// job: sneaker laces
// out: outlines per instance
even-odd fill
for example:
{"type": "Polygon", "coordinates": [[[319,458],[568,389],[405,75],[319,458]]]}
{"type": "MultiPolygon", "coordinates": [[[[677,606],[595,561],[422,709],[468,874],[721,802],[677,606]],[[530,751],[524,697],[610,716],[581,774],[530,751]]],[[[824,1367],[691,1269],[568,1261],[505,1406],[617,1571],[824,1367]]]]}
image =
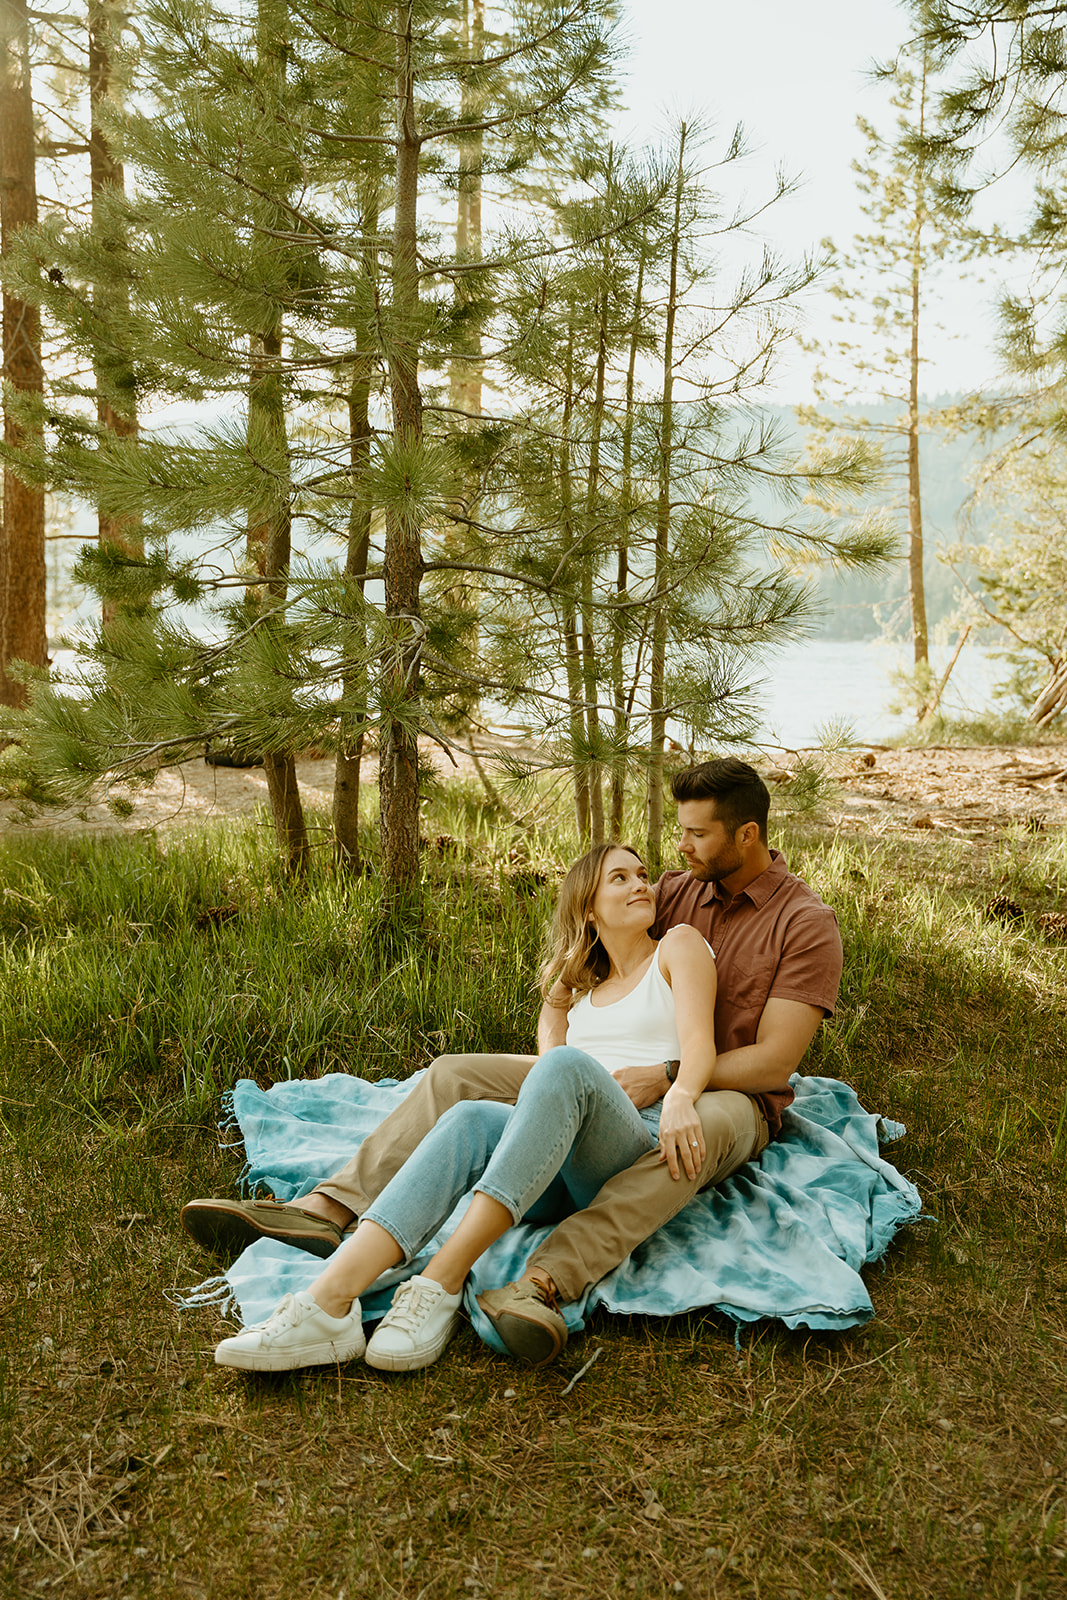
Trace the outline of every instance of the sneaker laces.
{"type": "Polygon", "coordinates": [[[245,1329],[244,1332],[257,1332],[270,1334],[283,1332],[297,1325],[306,1313],[306,1305],[297,1301],[295,1294],[287,1293],[272,1313],[264,1320],[245,1329]]]}
{"type": "Polygon", "coordinates": [[[426,1283],[416,1283],[412,1278],[400,1285],[396,1291],[388,1316],[390,1326],[409,1333],[417,1330],[421,1318],[446,1292],[443,1287],[426,1283]]]}

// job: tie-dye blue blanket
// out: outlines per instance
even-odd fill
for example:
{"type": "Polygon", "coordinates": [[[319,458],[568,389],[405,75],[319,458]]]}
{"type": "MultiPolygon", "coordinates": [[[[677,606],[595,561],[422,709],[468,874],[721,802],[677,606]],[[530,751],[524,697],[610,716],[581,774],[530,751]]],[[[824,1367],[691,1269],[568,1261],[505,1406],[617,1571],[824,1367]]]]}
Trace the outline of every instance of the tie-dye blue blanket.
{"type": "MultiPolygon", "coordinates": [[[[782,1136],[722,1185],[702,1193],[578,1301],[563,1308],[572,1333],[582,1330],[587,1314],[597,1306],[625,1314],[664,1316],[713,1307],[739,1324],[775,1317],[791,1328],[842,1329],[868,1321],[874,1310],[859,1269],[881,1258],[897,1230],[921,1212],[919,1191],[879,1154],[879,1144],[901,1137],[905,1130],[863,1110],[851,1088],[836,1079],[794,1075],[795,1102],[784,1114],[782,1136]]],[[[344,1074],[281,1083],[265,1091],[242,1079],[227,1099],[247,1157],[241,1181],[246,1193],[268,1188],[278,1199],[296,1199],[344,1165],[363,1138],[400,1102],[417,1079],[373,1084],[344,1074]]],[[[245,1325],[266,1318],[283,1294],[308,1287],[322,1264],[305,1252],[271,1241],[260,1241],[245,1251],[222,1278],[210,1279],[181,1299],[185,1306],[211,1303],[239,1311],[245,1325]]],[[[549,1228],[524,1223],[508,1231],[478,1262],[467,1284],[465,1307],[481,1339],[497,1350],[503,1349],[474,1296],[515,1279],[549,1228]]],[[[384,1315],[396,1284],[425,1264],[462,1213],[464,1201],[419,1258],[383,1278],[361,1301],[370,1322],[384,1315]]]]}

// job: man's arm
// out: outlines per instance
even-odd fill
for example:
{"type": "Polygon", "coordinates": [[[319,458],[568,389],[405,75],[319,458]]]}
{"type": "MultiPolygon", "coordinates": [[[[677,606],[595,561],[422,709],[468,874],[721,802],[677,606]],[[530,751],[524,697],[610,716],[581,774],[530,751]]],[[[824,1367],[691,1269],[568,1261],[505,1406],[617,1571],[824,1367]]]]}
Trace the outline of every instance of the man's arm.
{"type": "Polygon", "coordinates": [[[708,1087],[712,1089],[736,1089],[748,1093],[787,1088],[789,1076],[797,1069],[824,1016],[824,1008],[795,1001],[771,997],[766,1003],[758,1025],[755,1043],[718,1054],[714,1072],[708,1087]]]}
{"type": "MultiPolygon", "coordinates": [[[[707,1089],[736,1089],[749,1094],[787,1088],[789,1075],[798,1067],[824,1016],[824,1008],[772,997],[767,1001],[758,1026],[755,1043],[719,1054],[707,1089]]],[[[670,1085],[663,1064],[652,1067],[628,1067],[613,1074],[639,1110],[650,1105],[666,1093],[670,1085]]]]}

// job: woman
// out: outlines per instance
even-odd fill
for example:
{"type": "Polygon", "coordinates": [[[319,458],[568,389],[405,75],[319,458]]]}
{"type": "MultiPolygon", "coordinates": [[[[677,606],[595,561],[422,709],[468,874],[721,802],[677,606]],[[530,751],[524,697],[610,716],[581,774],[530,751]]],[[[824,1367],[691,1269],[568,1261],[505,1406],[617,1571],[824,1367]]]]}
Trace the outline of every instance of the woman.
{"type": "MultiPolygon", "coordinates": [[[[251,1370],[283,1370],[350,1359],[365,1353],[369,1364],[388,1370],[411,1370],[434,1362],[456,1329],[465,1278],[480,1255],[539,1201],[572,1210],[589,1204],[607,1180],[660,1143],[660,1158],[690,1169],[704,1160],[704,1138],[694,1103],[715,1071],[713,1019],[716,987],[713,954],[695,928],[676,926],[657,944],[649,935],[656,908],[646,869],[630,847],[601,844],[572,865],[561,888],[542,974],[542,993],[566,1017],[566,1043],[545,1052],[528,1074],[514,1107],[491,1101],[463,1102],[447,1111],[366,1213],[308,1291],[286,1297],[268,1320],[218,1344],[216,1362],[251,1370]],[[366,1346],[358,1297],[383,1273],[416,1256],[471,1187],[474,1197],[456,1229],[423,1271],[399,1287],[390,1310],[366,1346]],[[611,1074],[611,1068],[665,1062],[676,1074],[657,1117],[639,1113],[611,1074]]],[[[534,1330],[529,1359],[546,1360],[558,1351],[543,1327],[534,1330]]],[[[491,1292],[479,1300],[489,1317],[511,1315],[491,1292]]]]}

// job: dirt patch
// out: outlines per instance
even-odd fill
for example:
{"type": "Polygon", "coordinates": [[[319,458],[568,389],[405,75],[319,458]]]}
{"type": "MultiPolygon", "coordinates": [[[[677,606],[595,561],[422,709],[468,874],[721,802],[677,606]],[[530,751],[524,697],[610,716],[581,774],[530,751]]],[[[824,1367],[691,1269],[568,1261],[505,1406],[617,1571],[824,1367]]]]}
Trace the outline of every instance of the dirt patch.
{"type": "Polygon", "coordinates": [[[1005,827],[1022,826],[1036,833],[1067,821],[1067,745],[865,749],[841,759],[836,774],[836,794],[828,806],[829,819],[839,827],[867,832],[942,832],[976,841],[997,836],[1005,827]]]}
{"type": "MultiPolygon", "coordinates": [[[[108,835],[135,833],[151,829],[188,830],[202,824],[254,817],[258,812],[269,822],[269,802],[265,775],[261,767],[235,768],[208,765],[202,757],[160,769],[152,788],[132,787],[120,782],[99,788],[88,801],[61,807],[48,807],[28,816],[18,802],[0,799],[0,829],[9,836],[45,832],[67,835],[86,833],[108,835]]],[[[305,807],[329,813],[332,809],[335,764],[333,757],[311,756],[297,759],[298,782],[305,807]]],[[[473,758],[457,750],[452,761],[440,746],[428,741],[419,741],[423,761],[434,766],[442,778],[477,776],[473,758]]],[[[526,742],[483,739],[477,744],[478,757],[489,763],[501,747],[520,755],[533,750],[526,742]]],[[[362,782],[376,787],[378,778],[377,760],[369,757],[362,764],[362,782]]]]}
{"type": "MultiPolygon", "coordinates": [[[[979,841],[996,836],[1006,826],[1024,826],[1036,832],[1067,822],[1067,742],[1040,746],[899,748],[861,747],[836,760],[833,792],[822,813],[829,825],[852,831],[921,833],[938,831],[979,841]]],[[[82,805],[49,809],[27,819],[14,801],[0,802],[0,824],[10,836],[36,832],[118,834],[153,829],[186,830],[208,822],[267,814],[267,789],[263,770],[211,767],[200,758],[161,770],[152,789],[131,789],[118,783],[82,805]]],[[[298,760],[298,778],[306,806],[330,812],[335,767],[332,758],[298,760]]],[[[427,742],[422,754],[443,776],[476,776],[472,758],[457,751],[454,765],[439,747],[427,742]]],[[[757,761],[775,786],[787,783],[804,751],[771,753],[757,761]]],[[[479,740],[477,751],[491,775],[495,752],[530,753],[534,747],[520,742],[479,740]]],[[[367,784],[377,784],[377,763],[367,760],[363,775],[367,784]]]]}

